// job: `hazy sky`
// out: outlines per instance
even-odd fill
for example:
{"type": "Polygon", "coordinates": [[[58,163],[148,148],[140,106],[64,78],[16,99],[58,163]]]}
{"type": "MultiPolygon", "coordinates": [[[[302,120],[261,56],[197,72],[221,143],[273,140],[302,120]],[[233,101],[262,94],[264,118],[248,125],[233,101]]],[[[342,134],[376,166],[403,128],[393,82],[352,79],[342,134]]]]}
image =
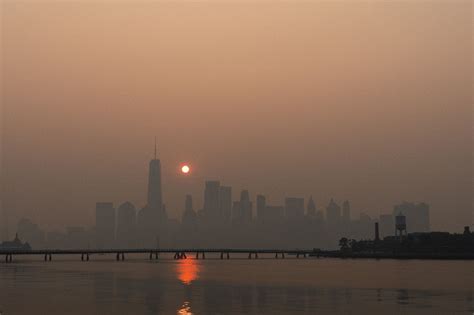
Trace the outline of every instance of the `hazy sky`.
{"type": "Polygon", "coordinates": [[[393,205],[404,200],[431,203],[432,228],[462,232],[463,225],[472,224],[473,199],[472,172],[473,126],[472,103],[472,1],[148,1],[27,1],[1,0],[2,37],[1,44],[2,69],[3,197],[12,225],[20,216],[30,217],[46,229],[71,225],[93,224],[95,201],[112,201],[117,204],[129,200],[139,207],[145,204],[148,161],[152,158],[154,136],[158,137],[158,149],[163,168],[164,199],[171,216],[179,216],[184,209],[184,194],[193,193],[196,208],[201,207],[204,179],[218,179],[232,187],[235,200],[243,187],[249,189],[253,199],[256,193],[266,194],[270,203],[281,204],[285,196],[314,197],[318,208],[324,208],[332,196],[337,202],[350,199],[356,218],[361,210],[373,216],[392,211],[393,205]],[[177,167],[183,160],[191,163],[194,172],[189,178],[178,175],[177,167]]]}

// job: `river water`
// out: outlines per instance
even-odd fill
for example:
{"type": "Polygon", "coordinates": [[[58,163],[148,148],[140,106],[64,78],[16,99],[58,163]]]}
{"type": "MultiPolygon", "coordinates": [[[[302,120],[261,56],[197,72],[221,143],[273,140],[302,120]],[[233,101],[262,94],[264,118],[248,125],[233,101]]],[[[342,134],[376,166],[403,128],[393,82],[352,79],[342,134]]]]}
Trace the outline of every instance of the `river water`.
{"type": "Polygon", "coordinates": [[[81,262],[78,257],[54,257],[52,262],[15,257],[14,262],[10,264],[0,263],[0,311],[1,315],[18,314],[458,314],[473,314],[474,262],[469,261],[330,259],[301,259],[289,258],[276,260],[270,257],[249,260],[244,257],[233,257],[229,260],[221,260],[209,254],[206,260],[174,260],[170,257],[162,257],[158,260],[148,261],[145,256],[127,256],[125,261],[115,262],[114,255],[106,256],[93,256],[89,262],[81,262]]]}

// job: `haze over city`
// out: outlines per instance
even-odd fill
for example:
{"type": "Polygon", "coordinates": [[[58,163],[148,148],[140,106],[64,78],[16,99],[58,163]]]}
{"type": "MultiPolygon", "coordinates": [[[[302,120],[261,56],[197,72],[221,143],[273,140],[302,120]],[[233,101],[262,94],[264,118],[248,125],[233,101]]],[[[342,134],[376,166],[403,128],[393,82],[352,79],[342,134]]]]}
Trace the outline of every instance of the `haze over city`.
{"type": "Polygon", "coordinates": [[[181,315],[222,314],[474,314],[473,99],[473,0],[0,0],[0,314],[177,314],[181,315]]]}
{"type": "Polygon", "coordinates": [[[321,1],[291,3],[260,1],[233,2],[175,2],[167,1],[113,2],[7,1],[1,3],[2,33],[2,198],[12,232],[19,218],[28,217],[46,229],[60,229],[70,225],[94,225],[95,202],[110,201],[117,205],[130,200],[138,209],[146,205],[147,166],[153,155],[155,136],[162,167],[163,199],[170,217],[181,218],[185,195],[192,193],[196,210],[202,207],[204,181],[215,179],[233,187],[233,200],[238,200],[241,189],[248,189],[254,202],[257,194],[264,194],[271,204],[283,204],[285,196],[312,197],[322,210],[332,197],[339,203],[350,199],[354,216],[361,212],[374,216],[392,212],[393,206],[405,200],[430,203],[431,228],[435,230],[458,231],[472,222],[472,9],[469,1],[392,2],[376,1],[350,3],[321,1]],[[179,166],[188,162],[192,171],[187,177],[179,173],[179,166]]]}

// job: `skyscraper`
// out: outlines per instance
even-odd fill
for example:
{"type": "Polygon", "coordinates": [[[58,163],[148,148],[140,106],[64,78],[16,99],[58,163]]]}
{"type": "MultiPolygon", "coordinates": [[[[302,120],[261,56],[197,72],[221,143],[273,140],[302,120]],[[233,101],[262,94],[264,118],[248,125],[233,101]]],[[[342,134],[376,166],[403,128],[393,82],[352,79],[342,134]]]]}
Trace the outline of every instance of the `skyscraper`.
{"type": "Polygon", "coordinates": [[[230,222],[231,218],[232,206],[232,191],[231,187],[225,186],[220,186],[219,195],[219,204],[220,212],[225,223],[226,222],[230,222]]]}
{"type": "Polygon", "coordinates": [[[250,200],[250,198],[248,190],[242,190],[241,194],[240,203],[241,212],[242,218],[242,222],[245,224],[251,223],[253,215],[252,210],[252,203],[250,200]]]}
{"type": "Polygon", "coordinates": [[[353,231],[351,231],[351,209],[350,204],[348,200],[345,200],[343,204],[342,209],[342,213],[341,228],[344,235],[351,235],[353,231]]]}
{"type": "Polygon", "coordinates": [[[117,212],[117,227],[116,234],[117,246],[123,248],[134,248],[136,245],[136,210],[134,205],[130,202],[126,202],[118,207],[117,212]]]}
{"type": "Polygon", "coordinates": [[[240,200],[233,202],[232,213],[232,221],[236,224],[241,225],[245,225],[251,222],[253,214],[252,213],[252,203],[250,200],[249,192],[246,190],[241,190],[240,200]]]}
{"type": "Polygon", "coordinates": [[[347,200],[345,201],[344,201],[342,209],[343,209],[342,214],[342,218],[344,222],[349,222],[350,220],[350,204],[348,200],[347,200]]]}
{"type": "Polygon", "coordinates": [[[266,200],[265,196],[261,195],[257,195],[256,199],[257,209],[257,219],[259,222],[263,222],[264,220],[266,204],[266,200]]]}
{"type": "Polygon", "coordinates": [[[264,213],[264,220],[265,224],[269,223],[270,224],[275,224],[280,222],[284,218],[285,212],[285,208],[282,206],[276,206],[266,205],[264,213]]]}
{"type": "Polygon", "coordinates": [[[220,188],[220,181],[205,181],[204,200],[204,211],[206,219],[215,222],[220,218],[219,198],[220,188]]]}
{"type": "Polygon", "coordinates": [[[190,211],[194,211],[193,208],[192,195],[186,195],[185,200],[185,212],[188,211],[188,212],[190,211]]]}
{"type": "Polygon", "coordinates": [[[155,143],[155,152],[154,159],[151,160],[149,164],[148,188],[147,203],[148,208],[161,214],[163,201],[162,200],[162,193],[161,170],[161,162],[157,158],[156,141],[155,143]]]}
{"type": "Polygon", "coordinates": [[[242,218],[241,208],[241,204],[240,201],[234,201],[232,205],[232,222],[236,224],[241,224],[242,218]]]}
{"type": "Polygon", "coordinates": [[[179,239],[184,246],[198,246],[199,241],[198,226],[198,220],[197,213],[194,211],[192,197],[191,195],[186,195],[185,199],[184,210],[181,220],[180,232],[175,237],[178,241],[179,239]]]}
{"type": "Polygon", "coordinates": [[[193,208],[192,197],[191,195],[186,195],[185,202],[185,210],[182,216],[182,221],[183,227],[187,230],[194,230],[196,227],[197,221],[197,217],[196,213],[193,208]]]}
{"type": "Polygon", "coordinates": [[[286,217],[290,219],[293,218],[300,218],[304,217],[304,198],[300,198],[290,197],[285,199],[285,213],[286,217]]]}
{"type": "Polygon", "coordinates": [[[310,198],[308,202],[307,209],[307,215],[310,217],[315,217],[316,213],[316,207],[312,197],[311,195],[310,198]]]}
{"type": "Polygon", "coordinates": [[[137,218],[137,223],[138,229],[137,233],[138,237],[138,245],[144,247],[157,247],[160,241],[160,236],[166,234],[167,222],[166,210],[164,209],[162,197],[161,165],[161,161],[157,158],[156,139],[155,142],[155,147],[154,158],[150,161],[149,168],[148,184],[147,205],[139,211],[137,218]]]}
{"type": "Polygon", "coordinates": [[[328,226],[333,229],[339,226],[341,219],[341,210],[340,206],[336,204],[336,202],[332,199],[331,199],[326,209],[326,218],[328,226]]]}
{"type": "Polygon", "coordinates": [[[317,210],[315,216],[315,220],[319,222],[319,223],[323,223],[324,221],[324,214],[322,210],[317,210]]]}
{"type": "Polygon", "coordinates": [[[106,248],[110,248],[114,247],[115,239],[115,210],[112,203],[108,202],[96,202],[96,246],[101,249],[106,248]]]}

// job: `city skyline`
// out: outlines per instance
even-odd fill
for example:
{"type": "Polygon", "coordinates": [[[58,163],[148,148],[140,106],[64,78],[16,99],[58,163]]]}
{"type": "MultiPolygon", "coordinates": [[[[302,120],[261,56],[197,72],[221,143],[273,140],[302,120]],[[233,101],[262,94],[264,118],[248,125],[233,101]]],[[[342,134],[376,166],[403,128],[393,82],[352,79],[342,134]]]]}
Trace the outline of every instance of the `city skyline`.
{"type": "MultiPolygon", "coordinates": [[[[397,232],[398,217],[403,216],[405,231],[426,233],[431,231],[430,222],[430,206],[423,202],[419,203],[403,202],[394,206],[392,213],[381,213],[377,216],[372,217],[361,211],[358,217],[352,214],[350,202],[346,199],[340,206],[332,197],[326,206],[317,204],[311,195],[307,201],[305,197],[284,197],[284,204],[269,204],[265,195],[257,194],[253,201],[247,189],[240,190],[240,198],[232,199],[232,186],[221,185],[221,181],[205,180],[204,185],[202,207],[196,207],[191,194],[186,194],[181,215],[176,219],[168,216],[165,202],[162,198],[161,162],[157,154],[155,139],[155,153],[148,166],[147,204],[136,207],[131,201],[117,203],[104,200],[96,201],[94,225],[88,226],[72,225],[53,230],[45,230],[36,223],[27,218],[23,218],[17,223],[16,235],[24,238],[35,248],[99,248],[150,248],[159,247],[164,243],[167,247],[199,245],[205,247],[233,245],[239,247],[251,247],[255,244],[269,246],[284,246],[290,248],[301,244],[323,248],[336,248],[341,237],[366,240],[373,236],[372,225],[376,225],[376,237],[393,237],[397,232]]],[[[187,177],[191,172],[182,174],[187,177]]]]}
{"type": "Polygon", "coordinates": [[[473,0],[0,0],[0,314],[310,314],[474,314],[474,245],[473,0]]]}
{"type": "MultiPolygon", "coordinates": [[[[183,191],[184,200],[191,199],[195,212],[203,211],[204,215],[219,216],[233,221],[236,211],[243,211],[242,220],[248,222],[259,219],[259,214],[264,217],[266,205],[274,211],[281,209],[283,216],[288,217],[294,215],[302,217],[308,215],[310,207],[314,212],[313,216],[323,214],[323,219],[330,222],[336,220],[334,216],[348,220],[357,219],[369,215],[387,229],[387,225],[383,218],[388,215],[394,217],[405,209],[415,208],[416,203],[427,206],[429,213],[431,207],[423,201],[409,201],[402,199],[395,201],[392,207],[374,214],[363,209],[350,209],[349,200],[343,198],[339,199],[331,197],[328,201],[315,200],[312,194],[305,196],[298,194],[294,196],[286,194],[277,198],[247,189],[234,189],[230,186],[221,185],[220,181],[203,179],[201,184],[204,188],[201,194],[194,195],[183,191]],[[222,193],[223,188],[227,197],[229,206],[222,205],[219,197],[222,193]],[[236,206],[241,208],[242,197],[250,204],[243,210],[235,210],[236,206]],[[293,209],[301,209],[300,214],[287,214],[288,208],[293,209]],[[337,207],[336,214],[331,216],[331,207],[337,207]],[[264,205],[259,209],[259,199],[264,205]],[[228,211],[227,215],[220,211],[228,211]],[[281,200],[279,203],[274,200],[281,200]],[[214,190],[214,193],[208,192],[214,190]],[[214,200],[208,202],[205,200],[214,200]],[[201,205],[196,207],[197,203],[201,205]]],[[[132,208],[136,215],[138,221],[139,214],[146,216],[145,221],[153,220],[157,222],[168,218],[181,221],[187,206],[172,210],[171,215],[166,211],[166,203],[162,196],[161,161],[158,157],[155,138],[154,156],[149,162],[145,202],[141,204],[132,201],[124,197],[114,201],[102,199],[94,201],[91,209],[98,211],[96,206],[95,210],[93,205],[114,209],[114,220],[120,207],[132,208]],[[157,216],[147,217],[146,211],[157,212],[157,216]]],[[[50,231],[62,231],[79,226],[94,227],[97,222],[97,218],[90,224],[67,224],[57,227],[49,228],[50,231]]],[[[416,225],[415,231],[429,231],[431,222],[426,223],[420,223],[420,228],[416,225]]],[[[175,176],[182,176],[184,181],[193,174],[194,170],[188,174],[176,172],[175,176]]],[[[8,228],[10,237],[16,226],[15,221],[12,228],[8,228]]],[[[97,212],[92,212],[92,216],[97,216],[97,212]]],[[[17,221],[24,219],[29,217],[20,217],[17,221]]],[[[43,223],[35,220],[36,223],[43,223]]],[[[6,237],[5,232],[2,237],[6,237]]]]}
{"type": "Polygon", "coordinates": [[[459,231],[463,223],[472,221],[472,150],[471,23],[470,4],[434,2],[384,4],[382,0],[370,4],[333,2],[294,4],[262,3],[202,3],[188,6],[184,3],[148,2],[131,10],[128,3],[102,3],[92,7],[81,1],[75,2],[74,9],[67,2],[3,1],[2,58],[2,159],[3,205],[8,208],[13,222],[20,217],[29,217],[51,228],[74,223],[93,224],[94,201],[104,198],[119,203],[125,196],[137,206],[145,204],[146,168],[153,155],[153,137],[157,135],[165,187],[163,193],[170,215],[177,217],[186,192],[194,195],[196,204],[202,203],[202,179],[217,179],[238,188],[267,195],[270,203],[281,204],[285,195],[310,197],[326,202],[331,198],[352,200],[353,207],[374,215],[404,199],[429,202],[432,210],[432,227],[440,230],[459,231]],[[195,172],[185,179],[176,175],[178,164],[184,161],[192,163],[195,172]]]}
{"type": "MultiPolygon", "coordinates": [[[[189,164],[192,168],[191,174],[183,174],[179,170],[184,161],[174,161],[175,166],[165,166],[165,183],[168,179],[171,183],[178,184],[178,188],[189,189],[189,191],[181,191],[177,194],[173,194],[174,199],[168,198],[169,204],[178,205],[178,207],[168,207],[170,218],[178,219],[182,216],[183,207],[179,206],[181,202],[180,196],[184,197],[189,194],[193,195],[194,204],[204,204],[205,200],[202,193],[202,186],[208,179],[202,174],[195,175],[199,166],[193,163],[189,164]]],[[[272,189],[266,189],[264,186],[262,190],[258,191],[251,188],[249,190],[250,185],[242,185],[240,190],[236,189],[232,190],[232,200],[237,199],[241,190],[248,190],[252,200],[255,202],[258,195],[264,195],[270,203],[279,204],[284,204],[287,197],[297,196],[299,198],[312,198],[317,201],[319,205],[329,202],[333,199],[336,200],[341,204],[350,198],[342,196],[335,196],[329,192],[325,191],[314,192],[306,190],[306,193],[293,192],[295,193],[271,194],[272,189]]],[[[394,205],[405,201],[426,202],[430,202],[428,200],[404,198],[400,196],[380,207],[376,205],[366,209],[362,206],[356,206],[355,214],[368,214],[375,217],[381,213],[391,213],[394,205]]],[[[114,198],[103,198],[115,204],[120,204],[123,202],[130,202],[140,209],[148,204],[152,196],[150,192],[142,193],[143,198],[126,198],[114,192],[108,192],[114,198]]],[[[29,210],[23,208],[25,215],[10,217],[9,224],[11,219],[18,221],[20,219],[24,217],[31,217],[46,226],[51,226],[51,229],[57,229],[69,225],[75,225],[66,222],[50,225],[48,221],[41,222],[41,212],[28,216],[29,210]]],[[[79,212],[88,214],[80,219],[81,225],[93,224],[94,210],[94,205],[96,201],[90,200],[89,206],[79,212]]],[[[161,160],[154,158],[149,161],[149,166],[148,177],[144,176],[139,182],[147,182],[150,188],[151,172],[156,168],[161,173],[161,160]]],[[[163,190],[160,188],[159,196],[155,197],[158,200],[166,200],[166,194],[164,198],[161,195],[163,190]]],[[[461,220],[457,225],[461,227],[465,225],[461,220]]],[[[78,201],[70,200],[70,206],[78,201]]],[[[359,196],[350,200],[363,199],[359,196]]],[[[162,179],[160,176],[160,183],[155,184],[161,186],[162,179]]],[[[354,196],[354,194],[348,193],[347,196],[354,196]]],[[[435,217],[433,221],[436,222],[438,218],[435,217]]],[[[4,214],[8,214],[7,208],[4,214]]],[[[289,191],[293,191],[289,186],[289,191]]],[[[166,205],[166,201],[161,203],[166,205]]]]}

